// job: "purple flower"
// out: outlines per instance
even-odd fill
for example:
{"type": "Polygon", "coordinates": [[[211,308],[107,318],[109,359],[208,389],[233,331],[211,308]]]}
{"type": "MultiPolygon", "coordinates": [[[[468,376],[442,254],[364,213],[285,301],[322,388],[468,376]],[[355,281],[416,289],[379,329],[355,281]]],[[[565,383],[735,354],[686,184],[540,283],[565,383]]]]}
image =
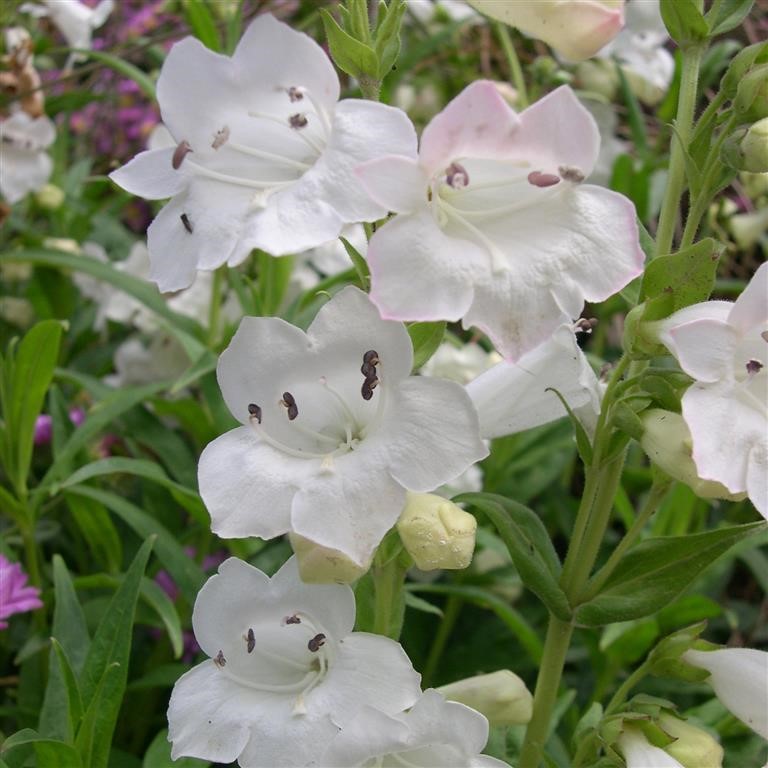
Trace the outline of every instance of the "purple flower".
{"type": "Polygon", "coordinates": [[[13,615],[41,608],[43,604],[39,598],[40,591],[35,587],[27,585],[27,575],[23,572],[19,563],[12,563],[0,553],[0,629],[7,629],[8,623],[4,620],[13,615]]]}
{"type": "MultiPolygon", "coordinates": [[[[40,414],[36,420],[34,430],[34,445],[45,445],[50,443],[52,438],[52,417],[48,414],[40,414]]],[[[69,416],[70,420],[74,426],[79,427],[85,419],[85,411],[80,408],[74,408],[69,411],[69,416]]]]}

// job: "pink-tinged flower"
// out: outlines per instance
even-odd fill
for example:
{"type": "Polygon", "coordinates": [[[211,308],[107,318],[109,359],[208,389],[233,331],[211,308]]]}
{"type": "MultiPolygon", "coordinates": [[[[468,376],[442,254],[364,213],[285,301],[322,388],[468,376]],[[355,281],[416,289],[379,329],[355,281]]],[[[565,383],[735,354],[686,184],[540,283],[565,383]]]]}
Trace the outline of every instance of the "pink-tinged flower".
{"type": "Polygon", "coordinates": [[[468,0],[469,4],[486,15],[515,27],[528,35],[542,40],[568,59],[576,61],[591,57],[616,36],[624,25],[624,0],[468,0]]]}
{"type": "Polygon", "coordinates": [[[255,768],[279,766],[305,766],[330,743],[334,736],[364,707],[373,706],[391,716],[414,704],[419,695],[419,677],[399,644],[379,635],[353,631],[356,599],[347,585],[303,584],[293,557],[271,579],[259,570],[236,558],[229,558],[199,592],[191,618],[198,643],[210,658],[182,676],[175,685],[168,708],[169,732],[173,760],[183,755],[223,763],[238,760],[240,765],[255,768]]]}
{"type": "Polygon", "coordinates": [[[370,706],[361,708],[357,717],[346,726],[331,743],[327,750],[307,765],[319,768],[359,768],[363,766],[439,766],[445,768],[507,768],[507,764],[495,758],[480,754],[486,745],[489,731],[488,719],[474,709],[456,702],[447,702],[435,689],[428,689],[407,712],[392,715],[370,706]]]}
{"type": "Polygon", "coordinates": [[[23,572],[20,563],[11,563],[4,555],[0,554],[0,629],[5,629],[8,625],[6,619],[13,615],[30,611],[41,608],[43,604],[39,598],[40,590],[35,587],[27,585],[28,576],[23,572]]]}
{"type": "Polygon", "coordinates": [[[556,90],[517,116],[490,81],[478,81],[464,90],[424,130],[418,155],[390,155],[364,164],[357,171],[371,197],[398,215],[376,232],[368,247],[372,281],[371,297],[386,318],[405,320],[462,320],[465,327],[475,325],[489,335],[503,356],[514,360],[550,337],[560,324],[580,316],[585,300],[595,302],[608,298],[642,271],[644,258],[639,243],[633,203],[615,192],[581,183],[591,172],[599,152],[599,133],[594,121],[567,86],[556,90]]]}
{"type": "Polygon", "coordinates": [[[339,80],[328,56],[311,38],[264,14],[251,23],[231,58],[214,53],[191,37],[174,45],[163,66],[157,88],[163,121],[173,138],[174,147],[147,151],[110,175],[115,182],[133,194],[152,199],[172,198],[148,229],[148,243],[152,265],[151,277],[164,292],[188,287],[197,269],[211,270],[223,264],[238,265],[256,247],[275,255],[304,251],[336,238],[346,223],[376,220],[387,211],[366,197],[352,170],[359,164],[382,155],[412,152],[416,143],[414,129],[404,112],[375,102],[349,99],[339,102],[339,80]]]}
{"type": "Polygon", "coordinates": [[[719,700],[738,718],[762,737],[768,740],[768,653],[754,649],[742,648],[723,648],[711,651],[687,650],[682,657],[684,661],[711,672],[707,681],[712,687],[719,700]]]}
{"type": "Polygon", "coordinates": [[[359,565],[366,565],[379,542],[396,521],[405,503],[406,491],[427,492],[451,480],[488,453],[478,434],[477,414],[463,388],[454,382],[410,375],[413,362],[412,344],[403,324],[383,320],[364,292],[348,286],[322,307],[306,333],[278,318],[244,318],[232,341],[219,360],[217,374],[223,397],[231,413],[242,425],[208,444],[199,461],[199,491],[210,513],[213,531],[224,538],[254,536],[269,538],[291,531],[324,547],[340,551],[359,565]]]}
{"type": "Polygon", "coordinates": [[[49,118],[44,116],[32,118],[24,112],[18,111],[0,121],[0,166],[3,170],[0,174],[0,191],[9,203],[13,204],[24,198],[28,193],[39,189],[47,183],[52,171],[53,163],[46,150],[55,140],[55,126],[49,118]]]}
{"type": "Polygon", "coordinates": [[[735,303],[720,301],[703,302],[680,310],[659,324],[661,340],[678,361],[682,369],[696,381],[682,397],[682,414],[691,432],[694,460],[700,478],[720,482],[733,494],[745,492],[759,512],[768,520],[768,367],[768,264],[763,264],[735,303]]]}

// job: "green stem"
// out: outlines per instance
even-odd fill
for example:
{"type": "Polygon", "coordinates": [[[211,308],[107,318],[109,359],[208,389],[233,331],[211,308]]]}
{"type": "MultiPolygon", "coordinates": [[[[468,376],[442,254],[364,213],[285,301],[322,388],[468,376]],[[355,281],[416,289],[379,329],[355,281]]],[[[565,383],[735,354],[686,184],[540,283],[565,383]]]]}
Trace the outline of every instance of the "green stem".
{"type": "Polygon", "coordinates": [[[638,682],[648,674],[651,665],[646,661],[631,674],[617,690],[606,707],[604,717],[614,713],[626,700],[630,691],[636,686],[638,682]]]}
{"type": "Polygon", "coordinates": [[[517,95],[516,106],[524,110],[529,104],[529,99],[521,65],[508,30],[507,26],[499,22],[495,22],[493,26],[497,36],[503,48],[517,95]]]}
{"type": "Polygon", "coordinates": [[[209,347],[213,347],[218,337],[218,331],[221,309],[223,274],[223,268],[219,268],[213,272],[213,279],[209,309],[208,328],[208,343],[209,347]]]}
{"type": "Polygon", "coordinates": [[[443,612],[443,616],[433,640],[422,674],[422,687],[426,689],[432,685],[442,654],[460,613],[464,601],[456,595],[450,595],[447,600],[443,612]]]}
{"type": "Polygon", "coordinates": [[[394,556],[384,563],[380,564],[375,562],[373,567],[374,591],[374,633],[383,635],[398,640],[401,631],[404,613],[404,582],[407,568],[402,565],[398,556],[394,556]]]}
{"type": "Polygon", "coordinates": [[[685,186],[685,156],[690,142],[694,113],[698,90],[699,68],[705,48],[703,44],[697,44],[684,49],[679,100],[672,144],[668,179],[657,231],[656,256],[671,253],[677,217],[681,199],[685,186]]]}
{"type": "Polygon", "coordinates": [[[361,76],[359,83],[360,89],[364,99],[378,102],[380,98],[381,81],[367,76],[361,76]]]}
{"type": "Polygon", "coordinates": [[[634,543],[643,531],[647,522],[656,510],[671,486],[671,481],[665,480],[653,484],[645,503],[634,522],[603,566],[588,584],[583,599],[589,600],[598,594],[621,560],[624,554],[634,543]]]}
{"type": "Polygon", "coordinates": [[[573,625],[551,615],[546,637],[543,657],[536,684],[532,717],[528,725],[519,761],[520,768],[538,768],[550,728],[551,714],[556,701],[561,677],[573,630],[573,625]]]}

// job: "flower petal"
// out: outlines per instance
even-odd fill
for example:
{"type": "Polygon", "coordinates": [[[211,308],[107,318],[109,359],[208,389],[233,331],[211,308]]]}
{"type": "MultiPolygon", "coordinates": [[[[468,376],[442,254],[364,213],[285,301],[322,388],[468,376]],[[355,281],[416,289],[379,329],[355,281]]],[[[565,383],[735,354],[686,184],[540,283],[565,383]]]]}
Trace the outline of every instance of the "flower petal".
{"type": "Polygon", "coordinates": [[[514,151],[519,125],[518,117],[508,105],[490,80],[478,80],[467,87],[456,97],[425,127],[421,138],[419,159],[421,164],[431,175],[463,157],[484,158],[494,159],[514,151]]]}
{"type": "Polygon", "coordinates": [[[410,491],[426,492],[454,479],[474,463],[488,456],[488,448],[479,436],[478,416],[464,389],[454,382],[418,376],[404,381],[392,395],[393,420],[385,426],[389,436],[381,438],[386,440],[392,477],[410,491]]]}
{"type": "Polygon", "coordinates": [[[383,317],[404,320],[457,320],[465,314],[472,302],[474,278],[479,270],[488,270],[488,257],[479,246],[466,240],[447,237],[436,224],[430,212],[424,209],[415,215],[399,215],[375,233],[369,244],[368,257],[372,281],[370,298],[377,305],[383,317]]]}
{"type": "Polygon", "coordinates": [[[467,390],[479,414],[481,436],[485,438],[493,438],[515,433],[561,418],[567,414],[560,401],[550,389],[556,389],[573,409],[589,405],[598,414],[600,407],[599,383],[586,358],[579,348],[572,330],[565,325],[557,330],[552,338],[524,355],[517,363],[501,362],[468,384],[467,390]]]}
{"type": "Polygon", "coordinates": [[[759,324],[768,325],[768,263],[764,263],[758,269],[731,309],[728,322],[744,334],[759,324]]]}
{"type": "Polygon", "coordinates": [[[739,334],[733,326],[719,320],[701,319],[677,325],[673,315],[662,323],[667,330],[661,332],[661,340],[678,360],[682,369],[696,380],[705,383],[713,383],[723,379],[731,379],[734,355],[739,342],[739,334]]]}
{"type": "Polygon", "coordinates": [[[287,532],[290,528],[290,511],[293,497],[303,478],[311,469],[307,461],[284,455],[260,440],[249,427],[240,427],[224,434],[208,444],[200,457],[198,475],[200,494],[211,516],[211,530],[223,538],[238,538],[256,536],[268,539],[287,532]]]}
{"type": "Polygon", "coordinates": [[[397,155],[389,155],[372,160],[357,167],[354,172],[360,180],[366,193],[378,204],[387,210],[397,213],[410,213],[423,204],[428,184],[427,176],[416,159],[397,155]]]}
{"type": "Polygon", "coordinates": [[[189,184],[189,179],[186,174],[173,169],[172,162],[175,147],[171,147],[141,152],[126,164],[109,174],[109,178],[122,188],[132,194],[149,199],[163,199],[172,197],[182,191],[189,184]]]}
{"type": "Polygon", "coordinates": [[[627,768],[686,768],[665,750],[651,744],[642,733],[628,728],[621,735],[618,742],[626,761],[627,768]]]}

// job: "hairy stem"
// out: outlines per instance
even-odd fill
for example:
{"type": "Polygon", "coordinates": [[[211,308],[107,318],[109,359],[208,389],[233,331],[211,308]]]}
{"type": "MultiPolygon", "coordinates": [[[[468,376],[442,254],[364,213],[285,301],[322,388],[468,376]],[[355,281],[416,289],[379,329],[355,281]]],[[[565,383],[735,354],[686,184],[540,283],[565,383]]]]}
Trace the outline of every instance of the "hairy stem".
{"type": "Polygon", "coordinates": [[[529,99],[521,65],[507,27],[504,23],[496,22],[493,25],[495,31],[504,51],[514,86],[517,92],[517,99],[516,106],[521,110],[526,108],[529,104],[529,99]]]}

